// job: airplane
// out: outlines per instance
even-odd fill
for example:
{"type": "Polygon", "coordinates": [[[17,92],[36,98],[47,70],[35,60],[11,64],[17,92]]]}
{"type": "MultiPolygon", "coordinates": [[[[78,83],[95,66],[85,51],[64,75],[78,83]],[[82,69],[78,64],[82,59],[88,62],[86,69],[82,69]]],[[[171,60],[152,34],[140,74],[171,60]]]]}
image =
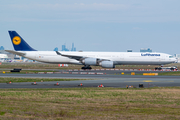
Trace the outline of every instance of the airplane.
{"type": "Polygon", "coordinates": [[[173,63],[177,60],[174,57],[168,54],[155,52],[150,53],[132,52],[86,52],[82,51],[80,52],[72,51],[74,52],[64,51],[38,51],[33,48],[27,44],[23,38],[15,31],[8,31],[13,45],[15,50],[5,50],[5,51],[33,60],[46,63],[59,64],[70,64],[85,65],[81,68],[84,69],[92,69],[91,66],[100,66],[104,68],[115,68],[115,65],[164,65],[166,64],[173,63]]]}

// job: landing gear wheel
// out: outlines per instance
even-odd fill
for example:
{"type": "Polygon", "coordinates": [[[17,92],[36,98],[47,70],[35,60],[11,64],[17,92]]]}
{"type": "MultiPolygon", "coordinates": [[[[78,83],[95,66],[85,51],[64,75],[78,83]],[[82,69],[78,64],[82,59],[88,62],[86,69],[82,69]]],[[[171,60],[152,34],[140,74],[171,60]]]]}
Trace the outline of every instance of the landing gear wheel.
{"type": "Polygon", "coordinates": [[[80,68],[84,70],[89,69],[91,70],[92,68],[89,66],[83,66],[85,67],[80,68]]]}
{"type": "Polygon", "coordinates": [[[86,68],[91,70],[93,68],[90,67],[88,67],[86,68]]]}

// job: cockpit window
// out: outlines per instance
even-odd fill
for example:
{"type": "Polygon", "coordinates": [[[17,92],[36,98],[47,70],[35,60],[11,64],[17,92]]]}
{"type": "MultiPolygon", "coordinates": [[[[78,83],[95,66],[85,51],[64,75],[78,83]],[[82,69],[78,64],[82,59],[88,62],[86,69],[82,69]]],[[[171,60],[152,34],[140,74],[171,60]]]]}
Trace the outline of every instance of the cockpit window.
{"type": "Polygon", "coordinates": [[[173,58],[173,56],[169,56],[169,58],[173,58]]]}

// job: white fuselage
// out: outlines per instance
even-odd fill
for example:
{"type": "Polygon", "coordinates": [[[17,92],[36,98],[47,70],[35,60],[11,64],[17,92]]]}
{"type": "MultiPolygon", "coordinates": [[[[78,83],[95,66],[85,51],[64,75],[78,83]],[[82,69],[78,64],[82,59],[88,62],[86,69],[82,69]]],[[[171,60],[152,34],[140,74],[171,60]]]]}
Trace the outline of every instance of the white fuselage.
{"type": "MultiPolygon", "coordinates": [[[[163,53],[149,53],[131,52],[66,52],[60,51],[61,54],[76,56],[80,56],[92,58],[102,59],[106,59],[112,61],[113,61],[114,65],[162,65],[172,63],[176,61],[176,59],[171,56],[171,55],[163,53]]],[[[59,55],[54,51],[18,51],[26,54],[22,57],[24,57],[41,62],[49,63],[62,64],[77,64],[81,65],[82,64],[80,61],[66,57],[59,55]]]]}

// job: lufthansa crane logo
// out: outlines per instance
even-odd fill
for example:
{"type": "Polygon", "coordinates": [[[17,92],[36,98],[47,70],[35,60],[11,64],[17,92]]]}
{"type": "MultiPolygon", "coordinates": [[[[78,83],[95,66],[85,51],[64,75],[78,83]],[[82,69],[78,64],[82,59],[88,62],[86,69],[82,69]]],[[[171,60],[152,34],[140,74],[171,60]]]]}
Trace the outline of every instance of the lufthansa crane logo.
{"type": "Polygon", "coordinates": [[[21,38],[19,36],[15,36],[13,39],[13,44],[18,45],[21,43],[21,38]]]}

